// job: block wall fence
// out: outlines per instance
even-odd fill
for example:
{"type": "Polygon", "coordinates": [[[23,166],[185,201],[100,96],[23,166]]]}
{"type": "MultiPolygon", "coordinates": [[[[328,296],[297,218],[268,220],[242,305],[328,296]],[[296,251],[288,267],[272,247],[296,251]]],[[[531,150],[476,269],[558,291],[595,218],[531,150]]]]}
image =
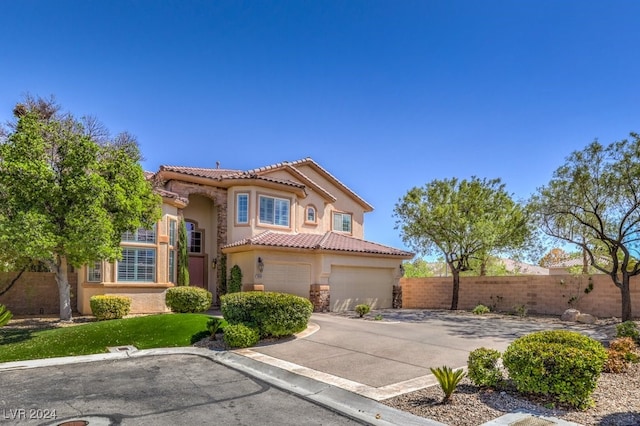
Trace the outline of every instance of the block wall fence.
{"type": "MultiPolygon", "coordinates": [[[[15,315],[59,315],[59,295],[54,273],[34,272],[25,272],[13,286],[4,294],[0,296],[0,304],[4,305],[15,315]]],[[[71,305],[73,310],[76,311],[77,301],[77,273],[69,273],[69,281],[71,288],[71,305]]],[[[17,273],[13,272],[0,272],[0,292],[6,288],[17,273]]]]}
{"type": "MultiPolygon", "coordinates": [[[[512,312],[515,306],[525,305],[530,313],[561,315],[567,308],[575,308],[584,313],[588,313],[602,318],[621,317],[621,298],[620,291],[607,275],[580,276],[567,275],[551,275],[547,276],[461,277],[458,308],[462,310],[471,310],[480,303],[499,311],[512,312]],[[589,279],[593,280],[593,290],[585,295],[584,290],[589,284],[589,279]]],[[[450,309],[453,285],[451,277],[431,277],[429,278],[403,278],[399,281],[402,288],[402,307],[409,309],[450,309]]],[[[640,275],[631,279],[632,314],[636,318],[640,318],[640,275]]]]}

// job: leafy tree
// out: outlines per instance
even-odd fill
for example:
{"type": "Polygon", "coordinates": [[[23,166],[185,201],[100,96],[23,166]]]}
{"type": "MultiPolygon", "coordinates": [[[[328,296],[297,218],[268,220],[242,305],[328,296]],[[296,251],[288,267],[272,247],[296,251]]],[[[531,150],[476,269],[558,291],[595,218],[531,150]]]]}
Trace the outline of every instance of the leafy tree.
{"type": "Polygon", "coordinates": [[[177,282],[177,286],[188,286],[190,283],[190,279],[188,265],[189,261],[188,252],[188,240],[186,227],[184,219],[180,221],[178,236],[178,252],[177,267],[178,265],[177,282]]]}
{"type": "Polygon", "coordinates": [[[623,321],[632,319],[630,287],[630,277],[640,274],[640,263],[635,262],[639,258],[640,224],[640,135],[631,132],[631,140],[627,139],[604,146],[596,140],[581,151],[575,151],[566,160],[565,164],[557,169],[548,185],[540,188],[530,203],[538,213],[538,218],[543,231],[553,237],[575,244],[582,249],[595,269],[610,276],[613,283],[620,289],[622,302],[621,308],[623,321]]]}
{"type": "Polygon", "coordinates": [[[547,268],[567,260],[571,258],[570,254],[560,248],[553,248],[548,252],[541,258],[539,262],[539,266],[547,268]]]}
{"type": "Polygon", "coordinates": [[[402,263],[405,271],[404,276],[409,278],[426,277],[430,277],[434,275],[430,264],[421,258],[417,258],[412,261],[402,263]]]}
{"type": "Polygon", "coordinates": [[[457,309],[460,273],[472,269],[472,260],[485,260],[488,255],[521,247],[531,233],[526,210],[512,199],[499,179],[490,180],[474,177],[469,180],[448,179],[432,181],[423,187],[414,187],[396,204],[394,213],[397,218],[396,228],[400,228],[403,241],[417,251],[427,255],[441,253],[452,273],[453,287],[451,310],[457,309]]]}
{"type": "Polygon", "coordinates": [[[141,156],[136,141],[129,134],[122,134],[112,139],[97,141],[89,132],[93,127],[86,127],[69,113],[60,114],[60,107],[51,100],[27,98],[26,103],[18,104],[14,110],[16,121],[0,144],[0,251],[19,268],[36,261],[44,263],[55,276],[59,291],[61,320],[71,320],[70,287],[68,280],[68,265],[78,266],[103,259],[116,260],[120,254],[121,233],[143,227],[150,227],[159,216],[160,201],[147,180],[139,163],[141,156]]]}

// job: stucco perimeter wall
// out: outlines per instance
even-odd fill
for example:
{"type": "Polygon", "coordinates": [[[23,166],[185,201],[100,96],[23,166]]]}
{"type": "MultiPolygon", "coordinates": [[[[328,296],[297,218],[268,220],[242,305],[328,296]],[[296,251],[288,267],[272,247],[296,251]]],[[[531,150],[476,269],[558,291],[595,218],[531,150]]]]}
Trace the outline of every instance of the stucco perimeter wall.
{"type": "Polygon", "coordinates": [[[82,283],[79,288],[81,295],[81,303],[78,304],[78,312],[84,315],[92,315],[90,304],[90,298],[95,295],[114,295],[125,296],[131,298],[131,307],[130,314],[161,313],[170,311],[165,304],[165,300],[166,290],[174,285],[170,284],[154,284],[148,283],[136,285],[128,284],[104,284],[82,283]]]}
{"type": "MultiPolygon", "coordinates": [[[[59,298],[58,287],[53,273],[37,272],[25,272],[13,286],[4,294],[0,296],[0,303],[6,306],[15,315],[28,315],[59,314],[59,298]]],[[[68,277],[71,288],[71,306],[76,307],[77,285],[77,273],[69,273],[68,277]]],[[[0,292],[7,288],[11,281],[17,274],[17,272],[2,272],[0,275],[0,292]]]]}
{"type": "MultiPolygon", "coordinates": [[[[588,276],[555,275],[549,276],[468,277],[461,277],[458,309],[471,310],[480,303],[502,311],[513,311],[515,306],[524,305],[532,313],[560,315],[567,309],[573,307],[583,312],[604,318],[621,316],[621,300],[620,291],[612,282],[608,275],[592,275],[593,290],[585,295],[584,290],[589,284],[588,276]],[[575,300],[571,305],[569,300],[575,300]]],[[[402,289],[402,307],[410,309],[449,309],[451,305],[452,289],[452,277],[432,277],[430,278],[402,278],[400,282],[402,289]]],[[[631,284],[632,312],[634,317],[640,318],[640,277],[632,277],[631,284]]]]}

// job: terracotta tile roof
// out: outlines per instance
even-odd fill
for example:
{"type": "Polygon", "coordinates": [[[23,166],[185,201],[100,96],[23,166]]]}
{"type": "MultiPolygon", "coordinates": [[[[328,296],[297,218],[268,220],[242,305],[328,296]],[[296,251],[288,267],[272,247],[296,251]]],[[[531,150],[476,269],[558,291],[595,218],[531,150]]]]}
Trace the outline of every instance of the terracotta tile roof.
{"type": "Polygon", "coordinates": [[[307,234],[303,233],[295,234],[288,234],[269,231],[265,231],[253,237],[241,240],[224,246],[223,249],[232,247],[251,246],[256,246],[290,248],[295,248],[309,250],[322,250],[387,255],[411,258],[415,255],[409,252],[386,246],[377,243],[359,239],[339,233],[332,232],[328,232],[324,234],[307,234]]]}
{"type": "Polygon", "coordinates": [[[181,197],[176,193],[160,188],[154,188],[154,191],[162,197],[166,198],[173,199],[180,201],[181,203],[188,204],[188,199],[181,197]]]}
{"type": "Polygon", "coordinates": [[[239,170],[226,169],[212,168],[205,168],[189,167],[177,166],[164,165],[160,166],[160,171],[171,171],[188,175],[207,178],[218,179],[224,177],[228,175],[236,174],[242,172],[239,170]]]}

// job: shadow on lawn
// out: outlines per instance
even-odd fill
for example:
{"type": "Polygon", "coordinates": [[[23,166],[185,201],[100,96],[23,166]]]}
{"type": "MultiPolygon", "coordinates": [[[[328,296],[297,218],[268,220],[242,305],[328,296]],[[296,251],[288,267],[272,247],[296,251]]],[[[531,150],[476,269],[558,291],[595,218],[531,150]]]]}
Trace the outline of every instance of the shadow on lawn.
{"type": "Polygon", "coordinates": [[[7,328],[5,329],[0,329],[0,345],[17,343],[29,340],[32,338],[34,331],[38,331],[43,328],[34,329],[26,328],[17,328],[15,329],[7,328]]]}

